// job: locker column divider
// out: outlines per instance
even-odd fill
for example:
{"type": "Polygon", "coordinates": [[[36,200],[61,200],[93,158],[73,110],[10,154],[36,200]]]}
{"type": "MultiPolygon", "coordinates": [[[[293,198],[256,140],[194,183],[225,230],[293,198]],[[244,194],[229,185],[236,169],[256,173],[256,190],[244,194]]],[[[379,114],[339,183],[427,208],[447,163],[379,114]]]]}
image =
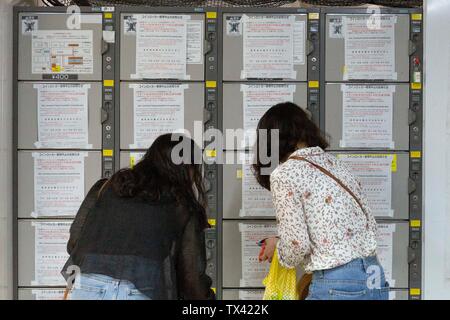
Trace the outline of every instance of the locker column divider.
{"type": "Polygon", "coordinates": [[[324,133],[326,129],[325,122],[325,112],[326,82],[326,78],[325,74],[326,70],[326,61],[325,57],[326,43],[326,14],[323,9],[320,9],[320,34],[319,63],[320,61],[319,68],[320,68],[319,73],[319,81],[320,89],[319,87],[320,92],[319,97],[319,127],[324,133]]]}
{"type": "Polygon", "coordinates": [[[13,164],[13,183],[12,187],[13,193],[13,221],[12,225],[13,245],[13,279],[12,284],[13,288],[13,299],[18,300],[18,28],[18,15],[20,11],[18,7],[14,7],[13,11],[13,72],[12,76],[13,82],[13,154],[12,158],[13,164]]]}
{"type": "Polygon", "coordinates": [[[422,161],[423,157],[423,103],[422,88],[423,70],[422,66],[423,58],[423,30],[422,9],[412,9],[410,17],[410,106],[409,112],[410,156],[409,206],[410,210],[409,214],[410,220],[408,257],[409,269],[409,299],[414,300],[421,299],[422,295],[422,267],[421,263],[422,259],[422,223],[423,218],[422,205],[423,198],[422,193],[423,165],[422,161]]]}
{"type": "Polygon", "coordinates": [[[115,126],[115,104],[116,100],[115,93],[118,92],[115,71],[115,42],[109,39],[105,40],[111,33],[115,39],[115,7],[98,7],[102,12],[102,28],[103,32],[102,47],[102,107],[101,111],[102,115],[102,177],[106,178],[110,178],[115,170],[118,161],[114,161],[118,156],[115,140],[117,130],[115,126]]]}
{"type": "Polygon", "coordinates": [[[320,9],[309,9],[307,16],[307,27],[306,36],[307,50],[306,54],[307,60],[307,75],[308,87],[307,98],[308,102],[307,109],[311,112],[313,120],[320,126],[321,113],[320,110],[321,103],[320,102],[320,92],[321,88],[320,84],[321,62],[320,50],[321,30],[320,28],[321,24],[321,20],[320,9]]]}
{"type": "MultiPolygon", "coordinates": [[[[218,53],[219,47],[218,43],[220,23],[219,24],[220,17],[217,8],[204,8],[205,19],[206,23],[204,28],[205,36],[204,77],[204,86],[205,90],[204,99],[204,124],[203,129],[205,133],[209,129],[218,129],[218,107],[220,94],[218,84],[218,53]]],[[[205,163],[205,178],[208,203],[208,218],[211,228],[206,230],[205,235],[206,241],[207,267],[206,271],[213,281],[213,288],[220,298],[221,296],[221,285],[219,280],[218,265],[218,254],[217,250],[218,246],[218,225],[217,221],[219,217],[218,206],[218,164],[216,162],[211,164],[205,163]]],[[[223,150],[206,150],[206,141],[201,141],[205,143],[204,150],[205,157],[217,160],[217,153],[223,150]]]]}
{"type": "Polygon", "coordinates": [[[113,104],[114,112],[114,167],[114,172],[120,171],[120,154],[121,156],[120,141],[121,137],[120,136],[121,129],[120,128],[120,119],[121,115],[120,110],[120,103],[121,87],[120,70],[121,52],[120,48],[121,42],[121,12],[122,14],[121,7],[117,6],[115,9],[114,25],[115,37],[114,64],[114,81],[115,85],[114,106],[113,104]]]}

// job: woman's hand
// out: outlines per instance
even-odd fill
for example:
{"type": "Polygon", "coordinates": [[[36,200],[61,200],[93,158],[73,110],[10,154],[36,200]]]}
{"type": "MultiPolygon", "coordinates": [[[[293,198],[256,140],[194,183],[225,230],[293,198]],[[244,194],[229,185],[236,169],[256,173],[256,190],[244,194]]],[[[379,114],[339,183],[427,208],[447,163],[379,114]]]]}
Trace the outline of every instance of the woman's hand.
{"type": "Polygon", "coordinates": [[[259,260],[262,261],[267,261],[271,262],[275,251],[277,242],[278,242],[278,238],[276,237],[272,237],[265,239],[265,246],[263,254],[260,256],[259,260]]]}

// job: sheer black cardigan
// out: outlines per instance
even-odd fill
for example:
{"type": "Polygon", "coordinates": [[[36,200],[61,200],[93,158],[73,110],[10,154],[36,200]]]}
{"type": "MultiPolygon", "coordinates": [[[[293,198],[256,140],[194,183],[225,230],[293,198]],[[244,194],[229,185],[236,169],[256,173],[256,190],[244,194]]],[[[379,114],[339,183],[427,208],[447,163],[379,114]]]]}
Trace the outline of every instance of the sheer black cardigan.
{"type": "Polygon", "coordinates": [[[176,205],[173,197],[166,194],[156,203],[138,197],[132,198],[125,198],[117,196],[109,185],[103,186],[107,180],[102,178],[93,186],[84,200],[70,228],[70,238],[67,245],[67,250],[70,256],[62,271],[63,276],[68,279],[71,272],[70,266],[77,266],[82,273],[92,273],[103,274],[119,280],[127,280],[133,283],[136,288],[153,299],[214,299],[215,295],[211,288],[212,280],[205,274],[206,264],[205,239],[204,233],[195,214],[176,205]]]}

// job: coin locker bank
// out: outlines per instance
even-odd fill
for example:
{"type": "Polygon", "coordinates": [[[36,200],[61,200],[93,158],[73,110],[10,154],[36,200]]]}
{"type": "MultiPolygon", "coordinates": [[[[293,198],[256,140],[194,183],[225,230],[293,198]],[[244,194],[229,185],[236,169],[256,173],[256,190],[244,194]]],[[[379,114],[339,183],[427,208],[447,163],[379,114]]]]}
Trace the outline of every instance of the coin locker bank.
{"type": "Polygon", "coordinates": [[[207,133],[203,140],[205,184],[209,203],[208,216],[211,228],[206,231],[207,272],[213,280],[213,286],[219,299],[262,299],[262,281],[268,270],[268,265],[257,263],[258,239],[277,233],[270,193],[258,186],[251,172],[252,136],[260,117],[271,105],[291,100],[309,112],[312,118],[330,137],[329,151],[349,164],[360,179],[379,223],[379,255],[392,288],[390,298],[395,299],[421,299],[422,107],[422,14],[416,9],[383,9],[378,20],[373,20],[363,8],[181,8],[117,7],[84,7],[76,18],[65,12],[65,8],[43,8],[17,7],[15,11],[14,116],[15,123],[14,266],[15,297],[19,299],[61,299],[65,284],[59,271],[67,258],[66,245],[70,225],[85,195],[97,179],[110,176],[121,168],[133,166],[159,134],[186,129],[190,132],[218,129],[222,131],[241,129],[249,133],[248,140],[238,135],[224,140],[222,149],[212,148],[207,133]],[[234,159],[230,162],[218,163],[218,151],[223,151],[223,159],[234,159]]]}

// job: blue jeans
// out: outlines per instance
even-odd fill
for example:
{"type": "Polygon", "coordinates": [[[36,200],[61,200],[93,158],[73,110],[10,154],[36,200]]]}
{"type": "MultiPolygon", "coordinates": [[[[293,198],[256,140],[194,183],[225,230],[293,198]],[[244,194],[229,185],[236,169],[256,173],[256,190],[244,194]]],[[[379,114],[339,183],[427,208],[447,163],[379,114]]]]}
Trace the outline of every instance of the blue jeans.
{"type": "Polygon", "coordinates": [[[355,259],[344,265],[334,268],[326,270],[316,271],[313,274],[312,280],[306,300],[389,300],[389,285],[386,281],[384,271],[382,267],[375,256],[359,259],[355,259]]]}
{"type": "Polygon", "coordinates": [[[77,277],[70,295],[70,300],[150,300],[150,298],[135,288],[135,286],[130,282],[126,280],[118,280],[105,275],[97,274],[82,274],[77,277]]]}

